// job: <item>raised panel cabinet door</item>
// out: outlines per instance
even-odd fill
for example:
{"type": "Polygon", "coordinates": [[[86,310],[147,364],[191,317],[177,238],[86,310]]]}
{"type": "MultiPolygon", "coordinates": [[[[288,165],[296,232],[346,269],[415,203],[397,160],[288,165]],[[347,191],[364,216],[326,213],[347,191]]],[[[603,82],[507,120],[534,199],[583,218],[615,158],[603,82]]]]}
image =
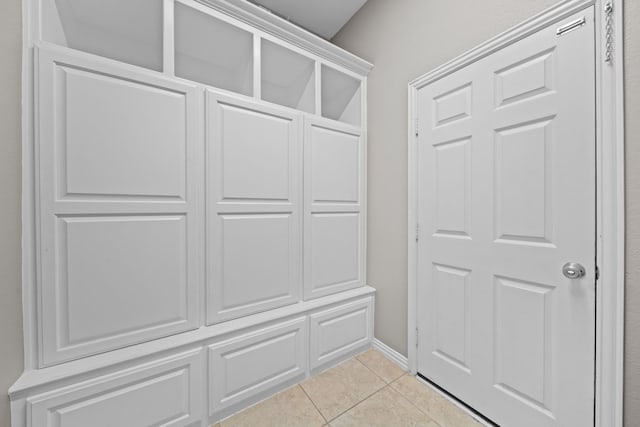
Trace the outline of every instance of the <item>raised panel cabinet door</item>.
{"type": "Polygon", "coordinates": [[[27,398],[27,427],[70,427],[157,426],[178,427],[200,425],[204,415],[202,394],[205,388],[203,361],[203,350],[199,348],[173,355],[113,373],[27,398]]]}
{"type": "Polygon", "coordinates": [[[325,119],[306,116],[304,138],[304,299],[311,299],[328,295],[364,285],[364,220],[363,216],[364,194],[364,145],[362,133],[359,128],[325,119]]]}
{"type": "Polygon", "coordinates": [[[596,131],[595,127],[594,10],[590,7],[421,88],[418,93],[419,137],[418,217],[421,231],[418,246],[418,372],[500,425],[528,427],[594,425],[595,254],[596,232],[595,199],[596,131]],[[586,275],[574,279],[563,273],[563,265],[571,261],[584,265],[586,275]],[[584,24],[558,36],[558,27],[584,18],[584,24]]]}
{"type": "Polygon", "coordinates": [[[301,154],[301,131],[299,114],[286,109],[269,106],[207,90],[206,95],[207,128],[206,132],[207,232],[206,238],[207,252],[207,322],[211,324],[272,309],[299,301],[301,277],[301,154]]]}
{"type": "Polygon", "coordinates": [[[373,337],[373,297],[355,301],[313,313],[309,316],[310,324],[310,369],[314,372],[318,372],[335,360],[346,356],[370,344],[373,337]]]}
{"type": "Polygon", "coordinates": [[[239,409],[265,398],[279,388],[304,378],[308,365],[308,327],[306,317],[300,317],[264,328],[248,332],[239,336],[213,344],[208,347],[209,374],[209,413],[212,418],[218,420],[235,412],[239,409]]]}
{"type": "Polygon", "coordinates": [[[198,294],[202,278],[200,273],[203,248],[199,243],[198,231],[203,228],[201,183],[204,179],[204,171],[199,162],[203,155],[201,94],[193,85],[172,81],[152,72],[62,48],[38,47],[36,75],[37,87],[37,177],[38,297],[41,305],[40,328],[40,365],[45,366],[197,328],[199,320],[198,294]]]}

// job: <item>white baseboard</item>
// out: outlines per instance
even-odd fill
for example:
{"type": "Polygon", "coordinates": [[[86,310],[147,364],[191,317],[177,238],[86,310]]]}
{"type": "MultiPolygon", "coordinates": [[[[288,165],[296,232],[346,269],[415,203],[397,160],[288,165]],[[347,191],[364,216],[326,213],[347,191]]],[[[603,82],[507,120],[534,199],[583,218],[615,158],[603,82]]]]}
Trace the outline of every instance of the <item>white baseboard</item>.
{"type": "Polygon", "coordinates": [[[403,370],[408,371],[408,358],[403,355],[382,342],[375,337],[372,342],[372,347],[399,365],[403,370]]]}

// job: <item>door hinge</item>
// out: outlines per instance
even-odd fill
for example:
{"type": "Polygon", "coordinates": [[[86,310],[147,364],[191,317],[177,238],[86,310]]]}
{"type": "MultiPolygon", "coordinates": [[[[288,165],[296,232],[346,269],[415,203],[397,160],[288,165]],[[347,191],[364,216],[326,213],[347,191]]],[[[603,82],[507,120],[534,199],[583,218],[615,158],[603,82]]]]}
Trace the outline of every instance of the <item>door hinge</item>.
{"type": "Polygon", "coordinates": [[[417,117],[415,119],[415,136],[418,137],[419,135],[419,121],[417,117]]]}
{"type": "Polygon", "coordinates": [[[600,274],[599,268],[597,265],[595,268],[595,277],[596,281],[599,280],[600,274]]]}
{"type": "Polygon", "coordinates": [[[415,238],[416,244],[419,240],[419,234],[420,230],[419,228],[419,224],[416,224],[415,238]]]}
{"type": "Polygon", "coordinates": [[[419,333],[418,328],[416,328],[415,333],[415,343],[416,347],[418,347],[419,333]]]}

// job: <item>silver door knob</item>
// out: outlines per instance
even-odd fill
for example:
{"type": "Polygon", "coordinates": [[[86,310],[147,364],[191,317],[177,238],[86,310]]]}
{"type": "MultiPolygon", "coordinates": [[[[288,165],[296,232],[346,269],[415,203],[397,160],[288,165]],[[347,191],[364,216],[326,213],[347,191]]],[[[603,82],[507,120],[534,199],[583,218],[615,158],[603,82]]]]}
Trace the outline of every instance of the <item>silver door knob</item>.
{"type": "Polygon", "coordinates": [[[586,270],[581,264],[573,262],[567,262],[563,267],[562,271],[565,277],[572,279],[577,279],[581,278],[586,275],[586,270]]]}

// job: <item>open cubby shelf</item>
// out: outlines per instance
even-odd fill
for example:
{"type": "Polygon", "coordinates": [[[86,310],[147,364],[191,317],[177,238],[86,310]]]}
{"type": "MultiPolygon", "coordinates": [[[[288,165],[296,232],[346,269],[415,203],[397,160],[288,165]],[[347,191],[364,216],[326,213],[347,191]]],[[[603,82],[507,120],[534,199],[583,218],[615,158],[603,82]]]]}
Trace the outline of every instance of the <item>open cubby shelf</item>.
{"type": "Polygon", "coordinates": [[[179,77],[246,95],[252,95],[253,89],[253,36],[250,32],[245,31],[198,10],[177,2],[175,6],[174,18],[175,26],[175,74],[179,77]]]}
{"type": "Polygon", "coordinates": [[[161,0],[108,0],[48,0],[42,2],[43,11],[48,18],[43,21],[43,38],[56,44],[158,71],[162,71],[163,7],[161,0]]]}
{"type": "Polygon", "coordinates": [[[332,119],[341,121],[358,126],[361,124],[361,81],[355,78],[327,66],[323,64],[321,68],[321,96],[322,116],[332,119]]]}
{"type": "Polygon", "coordinates": [[[309,58],[265,39],[261,40],[261,75],[262,99],[271,102],[311,113],[315,113],[315,61],[309,58]]]}
{"type": "Polygon", "coordinates": [[[236,23],[219,13],[191,0],[176,0],[171,3],[155,0],[48,0],[42,2],[43,19],[43,39],[52,43],[160,72],[217,88],[261,99],[273,103],[361,127],[362,99],[361,79],[324,64],[318,67],[318,59],[297,49],[266,35],[259,30],[236,23]],[[164,16],[165,6],[169,14],[164,16]],[[162,68],[168,62],[169,69],[162,68]]]}

